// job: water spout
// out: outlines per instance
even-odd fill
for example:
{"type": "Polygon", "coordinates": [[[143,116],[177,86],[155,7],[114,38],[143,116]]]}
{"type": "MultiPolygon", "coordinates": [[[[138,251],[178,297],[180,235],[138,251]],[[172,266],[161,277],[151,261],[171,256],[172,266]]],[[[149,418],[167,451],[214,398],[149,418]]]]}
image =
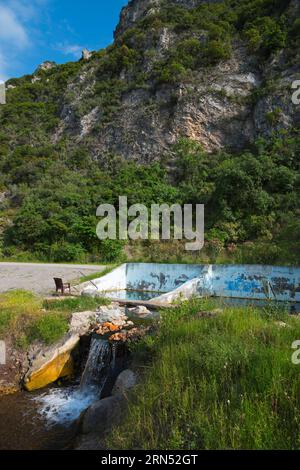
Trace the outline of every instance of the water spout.
{"type": "Polygon", "coordinates": [[[99,394],[100,395],[105,383],[107,377],[111,359],[111,349],[110,345],[108,341],[97,338],[92,338],[91,343],[89,354],[83,374],[81,380],[80,387],[80,391],[83,393],[90,389],[92,387],[98,390],[99,394]]]}

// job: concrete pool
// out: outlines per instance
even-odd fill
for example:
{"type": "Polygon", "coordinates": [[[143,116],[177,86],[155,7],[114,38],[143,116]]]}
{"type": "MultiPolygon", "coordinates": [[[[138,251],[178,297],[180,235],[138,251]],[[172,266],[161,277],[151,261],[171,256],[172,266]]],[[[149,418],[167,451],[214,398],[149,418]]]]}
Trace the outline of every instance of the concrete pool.
{"type": "Polygon", "coordinates": [[[88,282],[81,286],[83,295],[101,296],[106,295],[113,298],[144,300],[151,300],[156,302],[169,303],[181,298],[186,299],[194,296],[199,297],[217,297],[239,299],[262,300],[272,300],[280,302],[291,302],[296,303],[300,302],[300,268],[294,267],[255,265],[214,265],[180,264],[134,263],[127,263],[120,266],[101,278],[94,280],[92,284],[88,282]]]}

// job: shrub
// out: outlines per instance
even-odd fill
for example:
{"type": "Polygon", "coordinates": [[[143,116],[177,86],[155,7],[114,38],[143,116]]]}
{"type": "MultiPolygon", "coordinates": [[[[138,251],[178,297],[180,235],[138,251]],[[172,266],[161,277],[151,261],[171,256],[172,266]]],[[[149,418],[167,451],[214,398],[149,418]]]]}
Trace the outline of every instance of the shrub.
{"type": "Polygon", "coordinates": [[[78,244],[74,244],[65,242],[58,242],[50,246],[50,258],[55,262],[67,262],[78,261],[76,262],[84,261],[86,253],[82,246],[78,244]]]}
{"type": "Polygon", "coordinates": [[[249,42],[249,46],[252,51],[259,51],[262,55],[266,57],[277,50],[285,46],[286,38],[287,34],[282,28],[280,24],[274,19],[270,17],[257,18],[258,19],[249,25],[245,32],[245,35],[249,42]]]}
{"type": "Polygon", "coordinates": [[[109,240],[103,240],[101,241],[100,250],[100,255],[102,260],[106,262],[114,262],[120,260],[122,256],[124,246],[124,242],[120,240],[111,240],[107,239],[109,240]]]}

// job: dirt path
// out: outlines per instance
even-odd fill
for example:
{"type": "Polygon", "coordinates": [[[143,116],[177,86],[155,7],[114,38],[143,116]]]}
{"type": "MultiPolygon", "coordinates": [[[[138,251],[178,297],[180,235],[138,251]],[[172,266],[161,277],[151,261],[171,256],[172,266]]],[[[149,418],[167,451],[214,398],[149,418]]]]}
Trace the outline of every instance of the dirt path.
{"type": "Polygon", "coordinates": [[[33,291],[39,294],[50,294],[54,288],[54,283],[53,278],[58,277],[63,278],[64,282],[70,282],[80,278],[82,275],[88,275],[99,272],[105,269],[105,266],[97,265],[79,265],[57,264],[42,264],[20,263],[0,263],[0,292],[5,292],[9,290],[22,289],[33,291]]]}

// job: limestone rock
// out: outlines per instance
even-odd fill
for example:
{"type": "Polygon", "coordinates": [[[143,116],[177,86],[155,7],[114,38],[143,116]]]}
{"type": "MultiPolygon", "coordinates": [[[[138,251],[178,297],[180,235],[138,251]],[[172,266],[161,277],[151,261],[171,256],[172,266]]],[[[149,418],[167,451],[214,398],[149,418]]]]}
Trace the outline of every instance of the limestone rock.
{"type": "Polygon", "coordinates": [[[127,369],[120,373],[120,375],[118,376],[112,392],[112,395],[122,394],[128,390],[129,390],[135,386],[137,382],[137,378],[135,373],[129,369],[127,369]]]}
{"type": "Polygon", "coordinates": [[[56,63],[53,61],[44,61],[43,63],[39,65],[36,71],[36,73],[40,71],[50,70],[52,68],[56,66],[56,63]]]}
{"type": "MultiPolygon", "coordinates": [[[[134,24],[136,22],[145,17],[153,15],[159,12],[161,5],[165,2],[162,0],[132,0],[129,4],[122,9],[120,17],[120,22],[115,33],[115,37],[117,38],[124,33],[126,29],[131,28],[134,24]]],[[[178,4],[184,6],[188,8],[193,8],[199,5],[206,0],[171,0],[170,3],[178,4]]],[[[210,0],[210,2],[217,3],[223,0],[210,0]]]]}
{"type": "Polygon", "coordinates": [[[92,54],[93,53],[88,50],[89,49],[84,48],[82,52],[82,59],[84,60],[88,60],[91,58],[92,54]]]}
{"type": "MultiPolygon", "coordinates": [[[[154,77],[150,79],[149,87],[130,87],[121,96],[117,111],[107,123],[102,108],[95,100],[90,101],[90,97],[94,95],[97,84],[96,71],[92,61],[84,64],[77,77],[70,83],[62,102],[59,122],[53,136],[53,142],[57,142],[66,136],[72,137],[76,143],[84,143],[87,136],[89,141],[89,150],[92,157],[100,162],[110,155],[115,154],[126,160],[131,159],[140,163],[147,163],[159,159],[162,154],[172,152],[172,147],[182,136],[200,143],[207,152],[215,152],[225,148],[240,152],[261,137],[269,137],[273,132],[298,126],[300,122],[300,113],[291,100],[291,84],[299,75],[299,62],[289,65],[288,52],[284,49],[271,57],[262,65],[256,55],[249,52],[244,41],[236,37],[233,42],[231,57],[210,67],[200,64],[190,77],[183,78],[179,84],[165,83],[156,86],[154,77]],[[264,94],[265,82],[274,82],[274,88],[264,94]],[[275,112],[276,123],[270,121],[275,112]],[[261,89],[262,93],[256,93],[261,89]]],[[[187,38],[184,32],[175,31],[168,27],[162,26],[157,32],[154,39],[151,29],[147,30],[141,67],[143,73],[152,77],[155,68],[179,42],[187,38]]],[[[160,9],[163,0],[133,0],[122,10],[120,22],[115,35],[117,42],[128,28],[134,27],[135,23],[160,9]]],[[[191,9],[205,0],[169,0],[174,3],[191,9]]],[[[124,68],[116,75],[117,79],[131,83],[133,73],[124,68]]],[[[287,17],[297,18],[299,1],[293,0],[290,7],[286,12],[287,17]]],[[[202,42],[207,36],[207,32],[200,30],[194,33],[190,32],[190,37],[202,42]]],[[[136,48],[134,35],[125,41],[133,41],[130,47],[136,48]]],[[[214,3],[222,0],[209,0],[214,3]]]]}
{"type": "Polygon", "coordinates": [[[141,317],[143,318],[152,314],[150,310],[149,310],[144,306],[138,306],[134,308],[130,308],[129,311],[132,314],[136,316],[141,317]]]}
{"type": "Polygon", "coordinates": [[[57,344],[49,348],[45,351],[40,352],[33,360],[31,366],[24,379],[24,387],[29,391],[40,389],[56,381],[60,378],[71,376],[73,372],[73,362],[72,353],[73,351],[79,343],[80,338],[78,334],[73,334],[69,334],[57,344]]]}
{"type": "Polygon", "coordinates": [[[80,138],[81,137],[83,137],[89,133],[93,126],[97,121],[99,112],[99,108],[95,106],[89,113],[82,117],[80,122],[81,128],[80,138]]]}
{"type": "MultiPolygon", "coordinates": [[[[187,36],[200,42],[204,41],[207,36],[205,29],[182,31],[164,25],[152,27],[150,21],[142,40],[135,34],[127,34],[126,41],[133,50],[142,47],[141,61],[133,69],[124,67],[114,73],[112,79],[126,84],[122,93],[117,93],[116,105],[112,106],[107,117],[106,106],[100,104],[97,88],[99,79],[97,75],[101,59],[95,55],[95,60],[88,60],[92,52],[84,50],[78,73],[71,77],[66,87],[59,96],[59,123],[48,136],[52,144],[67,140],[72,143],[71,148],[81,145],[85,146],[92,159],[102,164],[113,154],[121,158],[147,164],[160,159],[162,154],[173,156],[172,146],[182,137],[190,138],[202,145],[206,152],[215,152],[223,149],[238,152],[248,149],[259,138],[267,138],[279,130],[297,128],[300,122],[300,110],[291,101],[291,83],[299,78],[298,50],[292,62],[288,46],[261,61],[258,54],[250,53],[243,38],[234,35],[231,56],[210,67],[201,62],[194,71],[183,76],[177,83],[157,83],[157,68],[187,36]],[[135,79],[136,74],[149,77],[138,86],[135,79]]],[[[122,34],[141,20],[158,11],[164,0],[131,0],[122,11],[119,25],[115,35],[117,44],[122,43],[122,34]]],[[[290,0],[284,14],[292,22],[299,17],[299,0],[290,0]]],[[[172,4],[192,8],[206,1],[204,0],[168,0],[172,4]]],[[[38,71],[51,69],[55,64],[48,61],[41,65],[38,71]]],[[[211,4],[222,0],[206,0],[211,4]]]]}
{"type": "Polygon", "coordinates": [[[32,84],[37,83],[35,82],[41,81],[41,77],[34,75],[31,81],[32,84]]]}
{"type": "Polygon", "coordinates": [[[88,311],[84,312],[77,312],[72,315],[72,318],[70,324],[70,332],[74,334],[77,334],[81,336],[85,335],[90,330],[93,323],[95,323],[96,319],[96,313],[92,311],[88,311]]]}
{"type": "Polygon", "coordinates": [[[106,322],[112,323],[117,326],[122,328],[126,323],[128,318],[127,317],[125,313],[125,309],[124,307],[120,307],[119,304],[113,303],[111,305],[99,307],[96,314],[96,321],[100,324],[102,324],[106,322]]]}

